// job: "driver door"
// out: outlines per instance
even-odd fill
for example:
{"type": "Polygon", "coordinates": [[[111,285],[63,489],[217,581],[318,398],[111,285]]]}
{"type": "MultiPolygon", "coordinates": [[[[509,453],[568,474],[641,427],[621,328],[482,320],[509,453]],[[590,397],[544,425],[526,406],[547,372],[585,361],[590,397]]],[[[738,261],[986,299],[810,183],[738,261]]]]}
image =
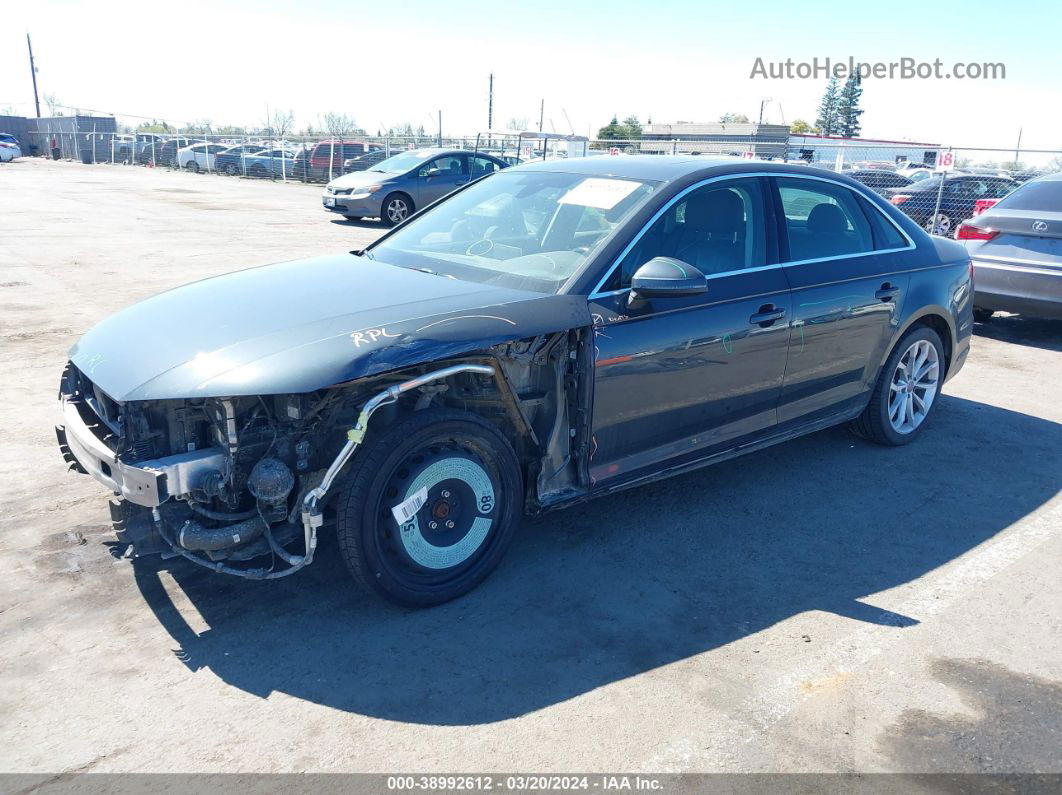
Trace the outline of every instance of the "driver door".
{"type": "Polygon", "coordinates": [[[469,181],[469,169],[468,156],[463,154],[439,156],[418,169],[416,207],[422,208],[436,201],[469,181]]]}
{"type": "Polygon", "coordinates": [[[649,474],[667,465],[678,466],[766,435],[774,428],[789,346],[790,290],[778,260],[775,227],[770,211],[768,183],[761,177],[744,177],[708,184],[674,201],[636,237],[602,291],[589,297],[595,337],[595,376],[590,473],[595,486],[649,474]],[[655,256],[672,257],[697,268],[706,275],[707,291],[697,295],[640,297],[629,288],[634,271],[655,256]]]}

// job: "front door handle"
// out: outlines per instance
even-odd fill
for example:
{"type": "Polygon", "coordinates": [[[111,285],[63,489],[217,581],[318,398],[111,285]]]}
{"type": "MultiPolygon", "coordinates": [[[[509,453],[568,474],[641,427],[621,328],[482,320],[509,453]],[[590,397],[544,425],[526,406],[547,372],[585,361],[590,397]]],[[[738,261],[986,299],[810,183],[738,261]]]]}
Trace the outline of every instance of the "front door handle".
{"type": "Polygon", "coordinates": [[[877,298],[884,302],[889,302],[899,294],[900,288],[892,285],[887,282],[882,284],[880,289],[876,291],[875,296],[877,298]]]}
{"type": "Polygon", "coordinates": [[[777,308],[772,304],[761,306],[758,312],[750,316],[749,323],[753,325],[758,325],[765,328],[770,326],[776,321],[784,318],[786,313],[784,308],[777,308]]]}

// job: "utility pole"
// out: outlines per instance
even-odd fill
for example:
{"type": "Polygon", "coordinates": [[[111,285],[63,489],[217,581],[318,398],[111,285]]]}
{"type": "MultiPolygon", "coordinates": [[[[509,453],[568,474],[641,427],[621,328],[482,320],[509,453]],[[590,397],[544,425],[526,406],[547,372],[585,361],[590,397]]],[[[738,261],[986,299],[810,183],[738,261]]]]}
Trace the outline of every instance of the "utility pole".
{"type": "Polygon", "coordinates": [[[1023,129],[1020,126],[1019,130],[1017,143],[1016,145],[1014,161],[1016,167],[1019,160],[1020,148],[1023,129]]]}
{"type": "Polygon", "coordinates": [[[770,102],[772,98],[763,98],[761,101],[760,106],[758,122],[759,125],[762,125],[763,121],[763,115],[766,104],[770,102]]]}
{"type": "Polygon", "coordinates": [[[29,54],[29,60],[30,64],[34,95],[36,112],[36,117],[41,118],[36,77],[36,71],[30,35],[27,31],[26,35],[29,54]]]}
{"type": "Polygon", "coordinates": [[[487,124],[488,131],[493,129],[493,73],[489,73],[489,85],[488,108],[488,126],[487,124]]]}
{"type": "Polygon", "coordinates": [[[544,97],[540,104],[540,119],[538,128],[539,132],[543,132],[544,110],[544,97]]]}
{"type": "Polygon", "coordinates": [[[437,144],[441,149],[442,145],[442,114],[441,109],[438,112],[438,133],[437,144]]]}

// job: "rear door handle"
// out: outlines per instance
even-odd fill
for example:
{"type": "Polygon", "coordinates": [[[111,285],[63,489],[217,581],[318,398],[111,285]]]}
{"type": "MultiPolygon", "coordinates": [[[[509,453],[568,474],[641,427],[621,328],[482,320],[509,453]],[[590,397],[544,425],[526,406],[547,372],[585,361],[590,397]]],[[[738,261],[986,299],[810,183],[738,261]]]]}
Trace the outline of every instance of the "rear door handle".
{"type": "Polygon", "coordinates": [[[750,316],[749,323],[753,325],[759,325],[762,327],[768,327],[776,321],[782,319],[786,314],[784,308],[777,308],[772,305],[766,305],[760,308],[760,311],[750,316]]]}
{"type": "Polygon", "coordinates": [[[884,302],[890,301],[899,294],[900,288],[885,282],[875,294],[875,297],[884,302]]]}

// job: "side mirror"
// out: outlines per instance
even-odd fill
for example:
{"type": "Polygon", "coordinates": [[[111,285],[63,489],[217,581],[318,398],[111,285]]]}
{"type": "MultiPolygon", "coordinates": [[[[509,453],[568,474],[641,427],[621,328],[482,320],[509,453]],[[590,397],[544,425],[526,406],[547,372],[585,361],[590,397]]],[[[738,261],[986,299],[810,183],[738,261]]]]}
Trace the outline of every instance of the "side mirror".
{"type": "Polygon", "coordinates": [[[661,296],[683,296],[699,294],[707,291],[707,278],[697,268],[673,257],[655,257],[644,264],[633,274],[631,282],[632,292],[644,297],[661,296]]]}
{"type": "Polygon", "coordinates": [[[431,168],[426,171],[425,176],[429,179],[439,176],[440,172],[439,168],[431,168]]]}

